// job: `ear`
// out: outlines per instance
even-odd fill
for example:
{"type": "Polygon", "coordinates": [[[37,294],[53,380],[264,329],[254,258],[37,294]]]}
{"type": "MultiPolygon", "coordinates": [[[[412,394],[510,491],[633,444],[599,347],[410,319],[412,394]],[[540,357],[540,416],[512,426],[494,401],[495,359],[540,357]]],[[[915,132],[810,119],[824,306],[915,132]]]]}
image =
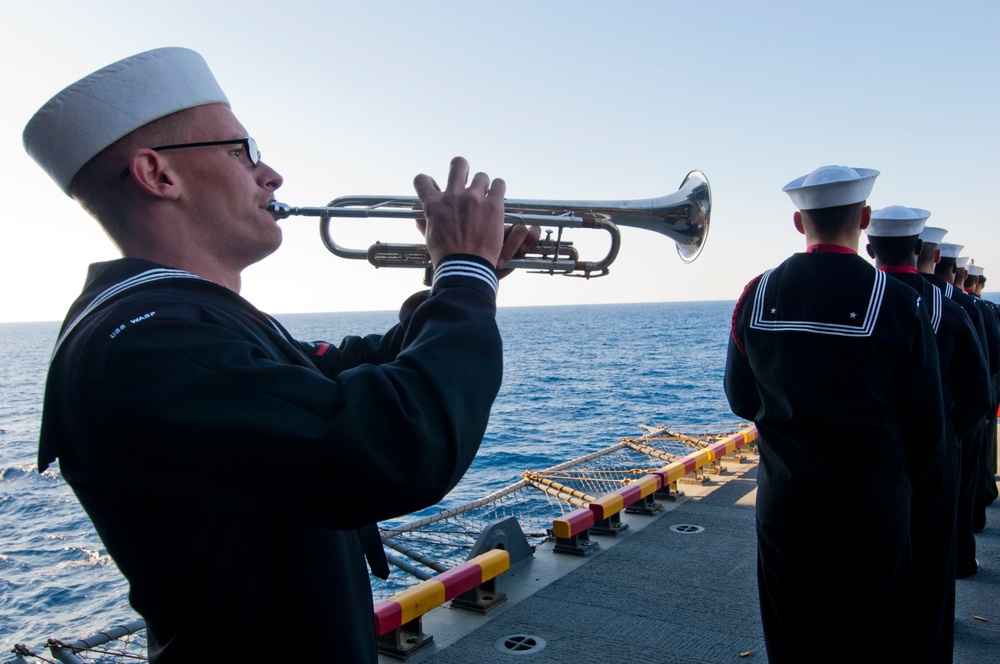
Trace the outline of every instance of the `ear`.
{"type": "Polygon", "coordinates": [[[871,207],[867,205],[862,209],[862,217],[860,226],[860,230],[865,230],[869,226],[871,217],[871,207]]]}
{"type": "Polygon", "coordinates": [[[919,257],[922,251],[923,245],[923,241],[919,239],[918,239],[915,246],[915,255],[919,257]]]}
{"type": "Polygon", "coordinates": [[[876,256],[874,251],[872,248],[870,243],[869,243],[867,244],[866,245],[866,250],[870,258],[875,259],[876,256]]]}
{"type": "Polygon", "coordinates": [[[133,153],[129,163],[129,173],[132,180],[141,191],[147,195],[157,198],[168,199],[176,199],[179,195],[178,179],[165,158],[157,152],[151,149],[143,148],[133,153]]]}
{"type": "Polygon", "coordinates": [[[940,247],[935,250],[934,256],[934,260],[933,261],[935,265],[939,263],[940,259],[940,247]]]}
{"type": "Polygon", "coordinates": [[[805,235],[805,230],[802,221],[802,216],[800,212],[796,211],[793,216],[793,220],[794,226],[799,233],[805,235]]]}

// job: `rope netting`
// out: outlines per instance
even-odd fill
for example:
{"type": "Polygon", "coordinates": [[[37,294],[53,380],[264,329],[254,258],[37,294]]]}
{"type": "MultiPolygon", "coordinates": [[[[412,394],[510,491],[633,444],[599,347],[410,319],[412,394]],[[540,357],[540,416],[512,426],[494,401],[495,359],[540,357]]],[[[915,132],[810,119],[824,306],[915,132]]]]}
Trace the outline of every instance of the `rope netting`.
{"type": "Polygon", "coordinates": [[[127,624],[114,627],[97,633],[79,641],[68,642],[57,639],[49,639],[44,647],[48,650],[45,654],[33,651],[23,644],[19,644],[11,651],[16,657],[11,660],[5,660],[4,664],[28,664],[32,662],[49,662],[53,664],[74,664],[93,663],[112,664],[148,661],[144,620],[138,620],[127,624]]]}
{"type": "MultiPolygon", "coordinates": [[[[549,538],[553,520],[583,507],[590,502],[688,454],[724,438],[736,429],[733,425],[724,433],[682,433],[662,427],[643,427],[648,433],[636,438],[624,438],[618,443],[592,453],[543,470],[526,470],[518,482],[476,501],[396,526],[380,525],[380,532],[392,572],[388,581],[370,577],[374,601],[378,602],[466,561],[484,530],[492,523],[513,516],[516,520],[533,550],[549,538]]],[[[27,664],[31,662],[94,662],[109,663],[145,661],[145,632],[141,620],[68,645],[54,640],[49,641],[48,648],[55,659],[32,652],[21,644],[12,651],[17,657],[2,664],[27,664]]]]}
{"type": "Polygon", "coordinates": [[[466,561],[480,535],[491,523],[509,517],[515,517],[530,545],[535,548],[549,538],[553,520],[582,507],[590,502],[682,457],[693,449],[699,449],[724,438],[732,432],[713,434],[684,434],[661,427],[643,427],[648,433],[638,438],[624,438],[620,442],[592,453],[543,470],[526,470],[520,481],[477,501],[395,527],[381,527],[381,532],[390,564],[398,567],[386,582],[371,576],[374,599],[378,602],[466,561]]]}

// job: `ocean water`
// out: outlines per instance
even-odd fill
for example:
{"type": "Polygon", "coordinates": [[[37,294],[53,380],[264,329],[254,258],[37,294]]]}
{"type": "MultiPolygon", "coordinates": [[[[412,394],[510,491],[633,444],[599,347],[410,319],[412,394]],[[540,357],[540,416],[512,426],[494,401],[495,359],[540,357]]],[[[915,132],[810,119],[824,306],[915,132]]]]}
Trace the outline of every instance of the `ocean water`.
{"type": "MultiPolygon", "coordinates": [[[[638,425],[667,425],[686,432],[730,431],[739,423],[726,404],[722,382],[732,302],[641,304],[501,308],[497,314],[505,351],[504,383],[492,411],[490,424],[479,454],[470,471],[444,503],[452,506],[476,499],[517,481],[525,469],[542,469],[616,443],[621,437],[643,435],[638,425]]],[[[58,323],[0,324],[0,345],[6,361],[0,367],[0,633],[0,659],[5,659],[16,642],[35,648],[51,637],[72,640],[137,617],[127,603],[127,586],[56,467],[39,475],[35,462],[46,367],[58,329],[58,323]]],[[[396,312],[293,314],[278,317],[299,339],[337,341],[345,335],[382,332],[396,322],[396,312]]]]}

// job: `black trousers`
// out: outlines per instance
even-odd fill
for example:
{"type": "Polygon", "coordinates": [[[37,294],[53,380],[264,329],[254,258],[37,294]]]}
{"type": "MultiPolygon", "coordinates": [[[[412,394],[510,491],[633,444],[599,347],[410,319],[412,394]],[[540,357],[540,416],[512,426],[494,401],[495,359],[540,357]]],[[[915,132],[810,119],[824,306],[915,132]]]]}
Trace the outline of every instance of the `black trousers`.
{"type": "Polygon", "coordinates": [[[905,662],[911,614],[910,500],[879,504],[864,500],[846,506],[842,500],[850,491],[848,476],[843,487],[830,487],[830,500],[810,501],[782,497],[757,491],[758,584],[760,608],[768,659],[771,664],[818,662],[857,662],[859,645],[864,643],[866,661],[905,662]]]}
{"type": "Polygon", "coordinates": [[[911,537],[913,576],[916,586],[913,591],[913,614],[908,663],[949,664],[953,661],[956,569],[956,529],[959,488],[959,447],[953,447],[914,490],[911,502],[911,537]]]}

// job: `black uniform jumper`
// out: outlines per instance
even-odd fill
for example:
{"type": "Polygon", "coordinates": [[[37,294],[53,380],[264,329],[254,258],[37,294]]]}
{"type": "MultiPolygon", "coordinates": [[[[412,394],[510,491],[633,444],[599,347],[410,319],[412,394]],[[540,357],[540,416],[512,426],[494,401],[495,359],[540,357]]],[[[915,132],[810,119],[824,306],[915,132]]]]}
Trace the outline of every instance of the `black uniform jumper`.
{"type": "Polygon", "coordinates": [[[987,362],[968,314],[937,287],[912,268],[886,267],[885,271],[917,291],[929,310],[938,350],[945,410],[945,454],[921,482],[914,487],[911,520],[911,541],[913,549],[914,589],[914,614],[908,663],[948,664],[953,660],[958,499],[960,491],[961,440],[979,427],[984,411],[991,409],[992,392],[987,362]]]}
{"type": "Polygon", "coordinates": [[[130,603],[146,619],[150,658],[155,662],[255,661],[261,658],[261,636],[297,649],[322,641],[344,662],[376,662],[371,592],[359,528],[437,503],[460,479],[478,450],[502,376],[501,342],[495,322],[495,270],[476,257],[451,257],[442,263],[433,290],[413,296],[402,307],[399,324],[384,335],[345,338],[340,346],[300,342],[234,292],[192,275],[131,258],[92,266],[85,290],[70,312],[48,376],[39,457],[40,470],[59,458],[61,471],[93,521],[110,555],[130,582],[130,603]],[[94,309],[74,326],[77,315],[89,307],[94,309]]]}
{"type": "Polygon", "coordinates": [[[760,461],[756,507],[757,513],[759,597],[765,639],[770,662],[855,661],[858,644],[865,644],[865,658],[882,662],[904,661],[910,618],[910,496],[913,488],[943,456],[943,410],[937,351],[929,318],[916,291],[876,270],[853,252],[836,250],[796,254],[749,284],[735,308],[724,386],[733,412],[757,424],[760,461]]]}
{"type": "MultiPolygon", "coordinates": [[[[988,390],[990,404],[982,414],[978,424],[961,440],[961,457],[960,488],[957,527],[957,574],[960,579],[970,575],[978,569],[975,538],[977,515],[984,515],[984,509],[977,510],[977,504],[982,505],[983,492],[981,482],[983,476],[981,459],[988,444],[990,420],[996,415],[996,389],[997,379],[1000,374],[1000,342],[996,337],[996,329],[992,326],[987,327],[984,317],[986,313],[981,301],[938,276],[923,274],[924,278],[937,285],[948,298],[960,305],[969,316],[976,330],[980,348],[985,358],[990,379],[988,390]]],[[[976,402],[984,399],[986,395],[976,398],[976,402]]]]}

